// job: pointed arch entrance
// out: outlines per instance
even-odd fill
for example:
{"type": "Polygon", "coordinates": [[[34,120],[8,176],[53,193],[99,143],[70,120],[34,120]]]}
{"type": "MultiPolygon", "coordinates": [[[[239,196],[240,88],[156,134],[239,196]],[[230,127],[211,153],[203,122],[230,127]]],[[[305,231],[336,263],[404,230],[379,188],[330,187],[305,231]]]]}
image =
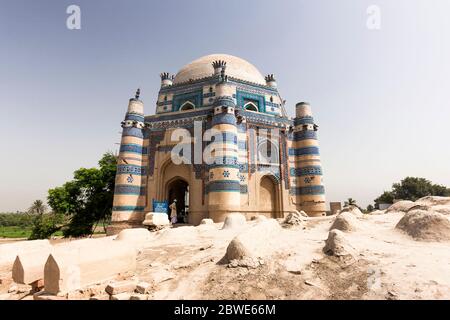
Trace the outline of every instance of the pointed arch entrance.
{"type": "Polygon", "coordinates": [[[185,222],[184,219],[189,213],[189,186],[188,182],[183,179],[179,177],[176,177],[167,183],[166,191],[167,197],[170,205],[176,199],[177,214],[178,218],[178,222],[185,222]]]}
{"type": "Polygon", "coordinates": [[[272,218],[277,218],[279,210],[279,204],[278,206],[279,198],[278,185],[275,180],[275,178],[269,175],[266,175],[261,178],[259,188],[259,207],[262,212],[266,215],[272,218]]]}

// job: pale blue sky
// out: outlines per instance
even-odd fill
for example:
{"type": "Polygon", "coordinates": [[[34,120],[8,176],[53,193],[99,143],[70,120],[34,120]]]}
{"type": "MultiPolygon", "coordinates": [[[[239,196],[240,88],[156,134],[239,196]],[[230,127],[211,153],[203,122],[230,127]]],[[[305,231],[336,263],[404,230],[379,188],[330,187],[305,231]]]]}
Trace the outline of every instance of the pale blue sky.
{"type": "Polygon", "coordinates": [[[120,126],[129,100],[137,87],[141,87],[146,113],[153,114],[162,71],[175,72],[192,60],[209,53],[226,53],[242,57],[257,66],[263,74],[275,73],[282,96],[287,100],[288,114],[293,115],[296,102],[307,101],[311,103],[319,129],[327,201],[342,201],[351,196],[365,206],[393,183],[408,175],[425,177],[437,183],[450,185],[450,108],[450,2],[446,0],[348,0],[268,1],[264,0],[202,1],[128,1],[72,0],[8,1],[0,0],[0,103],[2,122],[0,128],[2,180],[0,184],[0,211],[26,209],[34,199],[45,199],[47,190],[70,179],[75,168],[93,166],[105,151],[118,149],[120,126]],[[82,30],[67,30],[66,25],[66,7],[71,4],[80,5],[82,14],[82,30]],[[381,8],[381,30],[371,31],[366,26],[366,8],[373,3],[381,8]]]}

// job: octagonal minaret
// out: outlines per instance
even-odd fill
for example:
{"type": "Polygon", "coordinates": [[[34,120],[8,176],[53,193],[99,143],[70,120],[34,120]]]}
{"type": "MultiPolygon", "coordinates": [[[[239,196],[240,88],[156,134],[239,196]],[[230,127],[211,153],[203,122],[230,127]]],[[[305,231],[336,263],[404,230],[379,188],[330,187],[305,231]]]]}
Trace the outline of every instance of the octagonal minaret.
{"type": "Polygon", "coordinates": [[[214,149],[213,154],[214,163],[209,165],[209,180],[207,185],[208,201],[208,208],[210,213],[210,217],[215,221],[223,221],[228,213],[239,211],[240,205],[240,189],[238,157],[238,131],[236,125],[235,107],[236,106],[232,97],[233,92],[233,88],[227,84],[227,78],[225,74],[226,64],[221,61],[214,61],[213,66],[217,73],[216,66],[220,66],[220,82],[216,84],[216,98],[214,104],[211,130],[213,130],[214,141],[209,145],[214,149]]]}
{"type": "Polygon", "coordinates": [[[146,178],[147,158],[148,140],[144,141],[144,107],[143,103],[139,98],[140,90],[138,89],[134,98],[130,99],[124,121],[122,121],[121,125],[123,129],[118,159],[112,215],[112,224],[108,230],[108,234],[114,234],[118,230],[133,227],[140,227],[144,217],[144,211],[146,203],[146,178]]]}
{"type": "Polygon", "coordinates": [[[292,190],[295,197],[297,208],[306,212],[311,216],[319,216],[326,215],[325,194],[322,178],[322,169],[319,151],[319,145],[317,137],[317,131],[318,127],[315,123],[309,103],[301,102],[296,105],[296,116],[294,119],[294,136],[293,147],[290,151],[291,155],[295,157],[295,167],[291,170],[296,179],[296,185],[292,190]]]}

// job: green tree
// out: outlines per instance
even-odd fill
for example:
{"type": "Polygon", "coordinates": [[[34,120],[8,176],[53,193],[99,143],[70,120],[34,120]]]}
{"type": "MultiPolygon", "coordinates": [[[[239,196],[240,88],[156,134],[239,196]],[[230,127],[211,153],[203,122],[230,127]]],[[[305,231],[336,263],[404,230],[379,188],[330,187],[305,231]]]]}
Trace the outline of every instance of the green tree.
{"type": "Polygon", "coordinates": [[[43,201],[41,200],[35,200],[32,205],[28,210],[28,213],[33,214],[41,215],[44,214],[47,209],[47,208],[43,201]]]}
{"type": "Polygon", "coordinates": [[[54,213],[46,214],[36,216],[33,222],[33,226],[31,234],[29,237],[29,240],[42,239],[49,239],[52,234],[61,229],[62,225],[61,224],[62,217],[54,213]]]}
{"type": "Polygon", "coordinates": [[[373,201],[375,202],[377,209],[379,206],[379,204],[392,204],[394,200],[394,195],[392,191],[383,191],[385,192],[373,201]]]}
{"type": "Polygon", "coordinates": [[[394,183],[392,186],[392,191],[386,191],[376,199],[375,198],[375,202],[378,206],[381,203],[393,203],[394,199],[398,199],[415,201],[422,197],[429,196],[450,196],[450,189],[442,185],[434,184],[430,181],[424,178],[412,177],[407,177],[398,183],[394,183]]]}
{"type": "Polygon", "coordinates": [[[352,199],[353,198],[348,198],[347,201],[344,202],[344,206],[356,206],[356,200],[352,199]]]}
{"type": "Polygon", "coordinates": [[[69,223],[63,229],[64,236],[71,236],[78,237],[92,234],[95,225],[101,221],[107,221],[111,217],[117,161],[116,155],[110,153],[105,153],[99,162],[99,168],[80,168],[74,172],[74,180],[65,183],[60,187],[48,190],[48,203],[54,212],[63,214],[69,217],[69,223]]]}

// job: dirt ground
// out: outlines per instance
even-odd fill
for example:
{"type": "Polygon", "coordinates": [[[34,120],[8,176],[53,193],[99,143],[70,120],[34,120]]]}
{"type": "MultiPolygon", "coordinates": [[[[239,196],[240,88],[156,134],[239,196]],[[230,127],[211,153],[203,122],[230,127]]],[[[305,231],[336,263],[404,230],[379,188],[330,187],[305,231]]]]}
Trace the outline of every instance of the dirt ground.
{"type": "Polygon", "coordinates": [[[350,265],[343,265],[338,259],[325,255],[322,250],[334,216],[307,222],[302,226],[285,229],[273,240],[272,254],[264,259],[264,264],[257,268],[233,268],[222,262],[226,248],[231,239],[242,230],[224,231],[219,223],[211,227],[181,227],[179,234],[185,233],[185,237],[162,239],[146,247],[142,252],[139,259],[138,278],[157,283],[152,291],[153,298],[158,299],[450,299],[450,243],[418,242],[394,228],[404,213],[391,213],[377,216],[366,215],[358,219],[360,228],[354,232],[346,234],[350,242],[359,252],[358,260],[350,265]]]}
{"type": "MultiPolygon", "coordinates": [[[[234,267],[223,259],[228,245],[235,236],[256,223],[252,221],[238,229],[220,230],[222,224],[202,225],[198,227],[186,226],[158,231],[151,242],[145,245],[138,257],[137,273],[118,276],[118,279],[134,279],[152,284],[149,294],[151,299],[450,299],[450,242],[418,242],[394,227],[405,213],[394,212],[381,215],[365,215],[358,218],[358,230],[344,234],[357,252],[357,260],[347,265],[337,258],[327,255],[322,252],[331,225],[335,217],[311,219],[298,226],[284,228],[265,245],[270,247],[269,254],[262,258],[260,267],[234,267]]],[[[68,299],[88,299],[94,295],[108,299],[104,294],[105,282],[70,295],[68,299]]],[[[11,283],[4,277],[0,287],[0,298],[11,283]]],[[[23,294],[11,298],[30,298],[23,294]]]]}

